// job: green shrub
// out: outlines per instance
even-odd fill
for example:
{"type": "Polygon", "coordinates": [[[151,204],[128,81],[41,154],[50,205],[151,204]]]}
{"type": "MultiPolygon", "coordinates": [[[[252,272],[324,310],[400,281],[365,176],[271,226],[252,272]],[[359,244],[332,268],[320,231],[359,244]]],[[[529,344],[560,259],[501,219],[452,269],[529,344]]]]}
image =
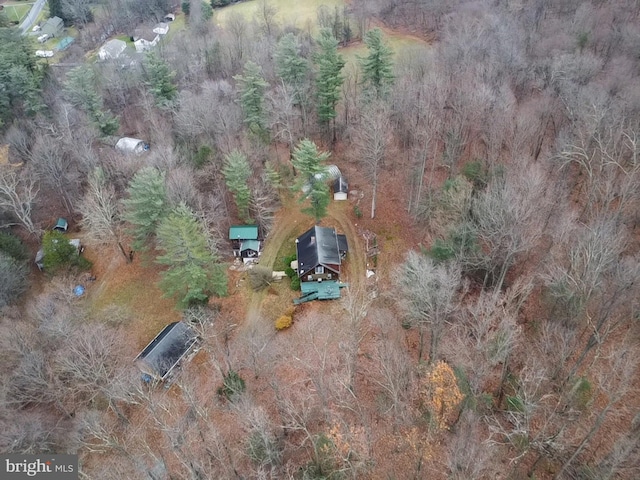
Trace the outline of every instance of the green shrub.
{"type": "Polygon", "coordinates": [[[295,277],[291,278],[290,286],[291,290],[296,291],[300,290],[300,278],[297,276],[293,276],[295,277]]]}
{"type": "Polygon", "coordinates": [[[354,213],[357,218],[361,218],[363,214],[358,205],[354,205],[354,213]]]}
{"type": "Polygon", "coordinates": [[[427,251],[428,255],[438,262],[443,262],[451,259],[455,257],[455,251],[450,241],[440,239],[436,239],[432,247],[427,251]]]}
{"type": "Polygon", "coordinates": [[[285,274],[291,279],[292,278],[296,275],[296,273],[294,269],[290,267],[286,267],[284,270],[285,274]]]}
{"type": "Polygon", "coordinates": [[[488,174],[487,170],[481,161],[477,160],[466,163],[462,168],[462,173],[473,185],[476,189],[480,189],[484,188],[487,184],[488,180],[488,174]]]}
{"type": "Polygon", "coordinates": [[[193,157],[193,162],[196,168],[200,168],[210,161],[213,152],[212,148],[206,145],[202,145],[198,150],[193,157]]]}
{"type": "Polygon", "coordinates": [[[78,260],[78,253],[75,246],[70,243],[68,238],[63,233],[56,231],[49,231],[44,234],[42,246],[44,256],[43,261],[44,268],[48,273],[53,274],[62,269],[72,267],[78,260]]]}
{"type": "Polygon", "coordinates": [[[507,396],[506,399],[507,410],[509,411],[518,412],[524,412],[525,408],[524,404],[521,399],[516,396],[507,396]]]}
{"type": "Polygon", "coordinates": [[[0,232],[0,252],[2,252],[8,256],[18,261],[27,261],[29,257],[27,249],[18,237],[8,233],[0,232]]]}
{"type": "Polygon", "coordinates": [[[232,370],[229,370],[228,374],[224,376],[223,386],[218,389],[218,394],[226,397],[229,401],[233,401],[236,399],[245,391],[246,387],[244,379],[236,372],[232,370]]]}
{"type": "Polygon", "coordinates": [[[593,398],[593,394],[592,385],[586,377],[580,377],[575,384],[571,391],[571,396],[573,405],[578,409],[583,411],[587,409],[591,402],[593,398]]]}

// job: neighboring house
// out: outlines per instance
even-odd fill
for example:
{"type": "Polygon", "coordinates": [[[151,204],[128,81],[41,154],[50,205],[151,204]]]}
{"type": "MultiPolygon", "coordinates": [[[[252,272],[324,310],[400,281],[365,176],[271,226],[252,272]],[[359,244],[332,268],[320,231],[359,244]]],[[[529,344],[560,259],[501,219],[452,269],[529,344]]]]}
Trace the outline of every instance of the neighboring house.
{"type": "Polygon", "coordinates": [[[166,380],[177,366],[194,351],[199,339],[197,332],[187,324],[183,322],[173,322],[165,327],[142,351],[135,359],[134,362],[141,371],[152,379],[162,381],[166,380]]]}
{"type": "Polygon", "coordinates": [[[334,194],[334,201],[340,201],[347,200],[348,192],[348,184],[344,176],[340,176],[335,181],[333,186],[334,194]]]}
{"type": "Polygon", "coordinates": [[[137,53],[142,53],[151,49],[157,45],[160,40],[160,35],[152,31],[152,29],[142,27],[137,29],[132,37],[133,42],[137,53]]]}
{"type": "Polygon", "coordinates": [[[124,52],[126,48],[126,44],[123,40],[117,39],[112,39],[107,42],[99,49],[98,53],[98,57],[102,60],[117,59],[124,52]]]}
{"type": "MultiPolygon", "coordinates": [[[[35,263],[39,270],[42,271],[44,270],[44,252],[42,248],[37,251],[35,259],[35,263]]],[[[81,243],[79,239],[69,239],[69,243],[76,248],[76,253],[79,255],[81,251],[81,243]]],[[[56,241],[58,240],[53,240],[56,241]]]]}
{"type": "Polygon", "coordinates": [[[347,285],[340,282],[341,264],[348,249],[346,236],[337,234],[334,228],[315,226],[296,239],[297,269],[302,295],[299,299],[293,301],[297,304],[316,299],[324,300],[340,298],[340,288],[347,285]]]}
{"type": "Polygon", "coordinates": [[[116,149],[124,153],[129,154],[134,154],[138,155],[148,150],[149,150],[149,145],[145,142],[143,140],[129,137],[124,137],[119,139],[115,146],[116,149]]]}
{"type": "Polygon", "coordinates": [[[159,35],[165,35],[167,34],[169,30],[169,25],[166,23],[163,22],[156,24],[153,29],[153,32],[159,35]]]}
{"type": "Polygon", "coordinates": [[[238,226],[231,226],[229,230],[229,238],[232,243],[234,257],[241,257],[244,263],[249,263],[257,260],[261,253],[261,242],[258,235],[258,225],[240,225],[238,226]]]}
{"type": "Polygon", "coordinates": [[[48,19],[42,27],[40,31],[43,34],[49,35],[49,38],[54,37],[58,37],[63,33],[64,25],[63,20],[56,16],[48,19]]]}

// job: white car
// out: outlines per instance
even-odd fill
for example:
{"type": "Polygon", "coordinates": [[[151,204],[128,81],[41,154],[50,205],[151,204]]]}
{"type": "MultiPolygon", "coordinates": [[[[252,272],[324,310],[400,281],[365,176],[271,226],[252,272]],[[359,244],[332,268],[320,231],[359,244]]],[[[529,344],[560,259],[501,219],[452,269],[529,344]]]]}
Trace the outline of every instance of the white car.
{"type": "Polygon", "coordinates": [[[54,56],[54,52],[50,50],[37,50],[35,53],[36,56],[39,57],[45,58],[49,58],[54,56]]]}
{"type": "Polygon", "coordinates": [[[50,37],[51,39],[51,35],[47,34],[43,34],[37,38],[38,42],[42,43],[46,42],[50,37]]]}
{"type": "Polygon", "coordinates": [[[39,32],[41,30],[41,26],[40,25],[36,25],[32,28],[32,32],[39,32]]]}

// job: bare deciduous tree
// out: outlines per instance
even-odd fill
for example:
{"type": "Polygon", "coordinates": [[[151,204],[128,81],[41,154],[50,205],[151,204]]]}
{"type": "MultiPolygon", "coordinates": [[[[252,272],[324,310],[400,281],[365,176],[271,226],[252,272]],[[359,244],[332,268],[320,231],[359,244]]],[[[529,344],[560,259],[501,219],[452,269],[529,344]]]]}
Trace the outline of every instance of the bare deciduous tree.
{"type": "Polygon", "coordinates": [[[380,169],[383,164],[385,153],[391,141],[391,137],[389,117],[389,112],[387,106],[382,102],[375,102],[365,108],[362,114],[359,128],[355,131],[354,140],[360,159],[365,168],[366,174],[371,182],[372,187],[371,218],[375,218],[377,191],[380,169]]]}
{"type": "Polygon", "coordinates": [[[16,218],[27,230],[30,234],[36,234],[39,230],[34,224],[32,220],[32,210],[34,201],[39,191],[37,178],[33,174],[26,170],[19,172],[9,167],[0,168],[0,209],[5,211],[16,218]]]}
{"type": "Polygon", "coordinates": [[[423,343],[424,334],[428,331],[430,338],[430,345],[428,362],[432,363],[438,355],[438,348],[447,323],[456,307],[455,301],[461,284],[461,271],[459,266],[453,263],[436,264],[431,258],[410,250],[404,263],[396,273],[395,282],[400,289],[401,302],[408,316],[408,322],[417,326],[420,333],[419,359],[422,359],[423,343]]]}
{"type": "Polygon", "coordinates": [[[115,243],[127,262],[131,260],[122,243],[124,234],[123,230],[124,226],[121,217],[120,207],[113,187],[109,182],[103,170],[97,168],[90,177],[87,190],[78,208],[82,216],[81,225],[86,228],[88,241],[101,245],[115,243]]]}

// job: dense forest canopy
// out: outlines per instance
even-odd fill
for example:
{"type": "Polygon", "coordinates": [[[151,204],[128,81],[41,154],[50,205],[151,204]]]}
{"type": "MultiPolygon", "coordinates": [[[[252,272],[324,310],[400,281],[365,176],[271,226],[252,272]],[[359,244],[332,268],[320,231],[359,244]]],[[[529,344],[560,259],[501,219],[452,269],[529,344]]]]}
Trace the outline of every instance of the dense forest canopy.
{"type": "Polygon", "coordinates": [[[0,21],[0,335],[3,369],[0,379],[0,450],[13,453],[78,453],[85,478],[271,478],[634,479],[640,477],[639,287],[640,131],[640,6],[639,2],[402,0],[352,0],[327,6],[312,1],[254,0],[231,5],[224,1],[108,0],[98,3],[49,0],[77,40],[48,61],[35,58],[33,38],[0,21]],[[293,267],[296,238],[315,224],[336,228],[349,239],[341,300],[291,306],[300,282],[293,267]],[[131,360],[169,322],[188,321],[201,337],[200,349],[164,389],[143,383],[131,360]],[[248,273],[233,258],[229,226],[256,224],[264,248],[259,266],[248,273]],[[133,38],[166,17],[176,13],[167,35],[149,52],[134,54],[133,38]],[[43,240],[70,251],[54,268],[39,273],[31,262],[43,240]],[[333,202],[327,179],[329,163],[349,179],[349,201],[333,202]],[[125,57],[96,62],[96,52],[109,38],[128,39],[125,57]],[[140,138],[147,149],[139,155],[113,148],[120,137],[140,138]],[[82,262],[63,240],[79,236],[87,247],[82,262]],[[59,216],[70,219],[70,233],[48,232],[59,216]],[[77,284],[87,285],[87,295],[77,299],[72,292],[77,284]]]}

